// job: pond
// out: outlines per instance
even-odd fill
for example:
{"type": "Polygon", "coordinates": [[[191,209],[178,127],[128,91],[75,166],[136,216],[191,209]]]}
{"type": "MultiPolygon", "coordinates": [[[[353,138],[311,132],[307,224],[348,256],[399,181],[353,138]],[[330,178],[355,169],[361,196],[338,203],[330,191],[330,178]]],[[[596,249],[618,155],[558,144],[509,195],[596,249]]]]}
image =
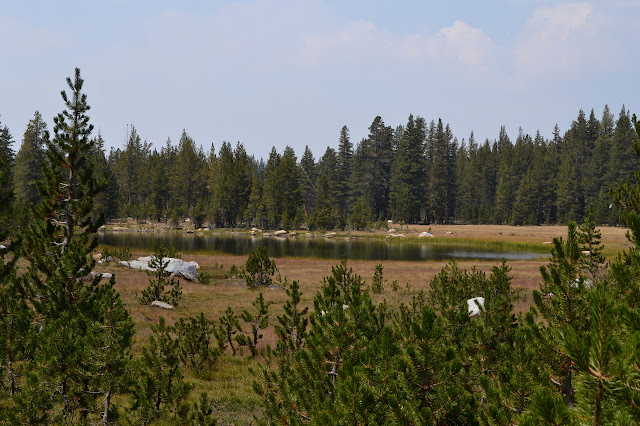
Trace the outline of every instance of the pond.
{"type": "Polygon", "coordinates": [[[167,233],[108,232],[98,234],[99,243],[111,246],[145,250],[151,252],[156,245],[173,246],[180,252],[197,251],[214,251],[238,255],[247,255],[261,244],[266,246],[269,256],[274,257],[306,257],[330,259],[341,259],[345,254],[349,259],[368,260],[407,260],[411,261],[456,259],[493,260],[526,260],[537,259],[549,255],[534,252],[505,250],[471,244],[455,244],[403,242],[399,241],[387,242],[381,239],[365,238],[345,240],[344,238],[298,238],[254,237],[246,235],[232,235],[228,234],[210,235],[167,233]]]}

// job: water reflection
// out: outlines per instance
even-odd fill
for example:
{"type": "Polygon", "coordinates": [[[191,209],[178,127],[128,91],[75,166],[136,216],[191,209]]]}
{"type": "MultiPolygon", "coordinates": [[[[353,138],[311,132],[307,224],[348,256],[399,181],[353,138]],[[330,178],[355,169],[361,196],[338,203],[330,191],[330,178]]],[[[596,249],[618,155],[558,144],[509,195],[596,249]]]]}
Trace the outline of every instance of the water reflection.
{"type": "Polygon", "coordinates": [[[516,251],[504,251],[473,245],[459,244],[443,245],[443,244],[388,242],[377,239],[355,239],[303,238],[255,237],[240,235],[203,235],[168,233],[135,233],[111,232],[98,234],[99,243],[119,247],[127,247],[151,251],[159,243],[168,246],[173,246],[179,251],[214,251],[247,256],[257,245],[264,244],[271,257],[306,257],[332,259],[340,259],[346,254],[349,259],[372,260],[445,260],[449,259],[528,260],[544,257],[539,253],[516,251]]]}

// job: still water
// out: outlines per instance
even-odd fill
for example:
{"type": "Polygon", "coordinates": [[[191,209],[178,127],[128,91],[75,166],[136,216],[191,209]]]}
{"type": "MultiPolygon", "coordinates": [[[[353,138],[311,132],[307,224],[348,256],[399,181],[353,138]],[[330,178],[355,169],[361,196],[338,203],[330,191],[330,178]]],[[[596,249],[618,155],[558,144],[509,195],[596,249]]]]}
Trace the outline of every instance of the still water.
{"type": "Polygon", "coordinates": [[[270,257],[306,257],[332,259],[341,259],[345,254],[349,259],[370,260],[409,260],[413,261],[457,259],[518,260],[528,260],[548,256],[540,253],[521,251],[504,251],[471,244],[451,244],[409,243],[397,241],[388,242],[378,239],[364,239],[346,240],[342,238],[297,238],[255,237],[244,235],[204,235],[169,233],[143,233],[110,232],[98,234],[99,243],[107,245],[152,251],[156,245],[173,246],[180,252],[197,251],[212,251],[240,255],[247,255],[259,245],[265,245],[270,257]]]}

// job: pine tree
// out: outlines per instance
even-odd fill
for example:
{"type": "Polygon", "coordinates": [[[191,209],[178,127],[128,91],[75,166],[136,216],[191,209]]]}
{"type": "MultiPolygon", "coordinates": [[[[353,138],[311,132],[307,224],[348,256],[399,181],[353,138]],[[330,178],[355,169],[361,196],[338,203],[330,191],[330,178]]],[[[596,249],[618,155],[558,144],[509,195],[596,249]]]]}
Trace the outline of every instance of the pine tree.
{"type": "Polygon", "coordinates": [[[312,218],[312,224],[315,229],[329,230],[333,229],[336,223],[336,212],[331,204],[330,189],[325,174],[321,174],[318,179],[317,188],[317,195],[315,203],[315,209],[312,218]]]}
{"type": "Polygon", "coordinates": [[[396,221],[403,221],[409,223],[417,223],[421,217],[421,210],[425,203],[425,193],[427,184],[425,162],[425,156],[426,124],[423,118],[419,117],[415,119],[410,115],[402,137],[399,142],[397,150],[391,170],[389,197],[392,217],[396,221]]]}
{"type": "Polygon", "coordinates": [[[179,341],[172,337],[163,317],[160,317],[158,323],[152,326],[153,334],[149,337],[148,344],[142,348],[142,355],[137,365],[138,378],[133,391],[133,401],[132,408],[139,422],[145,424],[150,423],[164,415],[172,414],[175,419],[181,411],[181,404],[188,394],[191,388],[183,379],[183,375],[180,369],[179,341]]]}
{"type": "Polygon", "coordinates": [[[388,212],[388,207],[391,166],[393,159],[392,144],[393,132],[391,128],[385,125],[381,117],[377,116],[369,127],[369,135],[359,143],[353,158],[354,170],[352,174],[353,178],[353,198],[357,200],[362,197],[369,202],[369,209],[374,220],[387,218],[388,212]]]}
{"type": "MultiPolygon", "coordinates": [[[[13,139],[7,127],[6,126],[2,127],[0,122],[0,202],[2,202],[2,206],[0,209],[5,210],[9,208],[11,204],[6,201],[13,201],[14,176],[15,155],[11,146],[13,143],[13,139]]],[[[0,221],[0,229],[5,230],[9,229],[9,225],[0,221]]],[[[5,216],[4,214],[0,216],[5,216]]]]}
{"type": "Polygon", "coordinates": [[[205,367],[211,367],[216,361],[220,354],[219,345],[214,345],[211,338],[214,336],[215,326],[205,318],[204,313],[201,312],[198,316],[186,318],[181,318],[176,322],[172,328],[176,335],[177,344],[179,349],[179,354],[181,363],[195,371],[198,376],[202,378],[205,367]]]}
{"type": "Polygon", "coordinates": [[[306,336],[308,322],[308,318],[304,317],[308,314],[308,307],[299,310],[302,294],[300,291],[298,281],[294,280],[289,288],[286,289],[287,299],[283,308],[284,314],[277,317],[278,324],[274,325],[278,339],[277,349],[280,353],[284,353],[288,351],[294,352],[302,348],[303,342],[306,336]]]}
{"type": "Polygon", "coordinates": [[[312,153],[308,146],[305,146],[305,150],[299,164],[300,172],[300,187],[305,215],[308,217],[312,214],[315,207],[317,174],[315,161],[312,153]]]}
{"type": "Polygon", "coordinates": [[[80,77],[80,71],[76,68],[74,80],[66,79],[71,93],[61,92],[66,109],[55,118],[54,139],[47,143],[46,162],[43,168],[45,179],[39,187],[43,200],[34,211],[35,218],[25,235],[25,241],[19,252],[30,262],[23,284],[36,315],[33,326],[39,330],[33,358],[29,365],[31,372],[27,382],[38,385],[22,397],[15,399],[17,411],[29,413],[30,408],[22,403],[35,397],[41,399],[36,392],[49,396],[43,407],[50,408],[48,420],[55,422],[86,422],[100,411],[104,420],[109,421],[111,413],[110,400],[122,381],[123,369],[134,331],[133,324],[118,295],[113,288],[114,282],[101,283],[98,276],[86,284],[82,279],[90,273],[94,265],[91,252],[98,242],[92,237],[101,223],[92,219],[93,197],[101,188],[96,182],[90,157],[94,143],[89,138],[92,128],[86,113],[89,109],[82,91],[83,81],[80,77]],[[105,402],[102,409],[95,407],[99,401],[105,402]],[[108,352],[99,349],[109,347],[108,352]]]}
{"type": "Polygon", "coordinates": [[[340,134],[336,168],[336,194],[338,206],[338,216],[344,223],[344,217],[350,209],[350,185],[352,169],[353,145],[350,140],[349,135],[349,130],[346,125],[341,128],[340,134]]]}
{"type": "Polygon", "coordinates": [[[182,289],[178,280],[174,278],[166,279],[171,275],[166,269],[169,263],[169,249],[163,246],[159,246],[154,250],[154,254],[149,263],[150,271],[147,273],[155,279],[149,279],[149,285],[143,290],[139,299],[141,304],[150,304],[155,301],[160,301],[168,303],[174,306],[177,306],[182,295],[182,289]],[[170,286],[170,290],[165,290],[165,286],[170,286]]]}
{"type": "Polygon", "coordinates": [[[36,111],[32,120],[30,120],[24,134],[23,141],[15,159],[14,185],[15,200],[15,204],[18,209],[17,216],[24,218],[20,226],[25,227],[31,215],[30,206],[37,204],[42,198],[37,188],[36,183],[44,178],[41,166],[45,159],[44,147],[50,137],[45,124],[40,113],[36,111]]]}
{"type": "Polygon", "coordinates": [[[430,173],[429,178],[429,188],[428,192],[429,196],[429,209],[434,222],[439,223],[448,223],[453,212],[455,188],[455,179],[450,178],[454,176],[455,158],[455,153],[457,147],[453,141],[453,137],[450,129],[448,125],[444,126],[440,118],[437,125],[430,137],[430,144],[427,148],[431,153],[428,157],[430,173]]]}
{"type": "Polygon", "coordinates": [[[250,328],[250,330],[236,336],[236,340],[240,346],[246,346],[250,349],[251,357],[255,358],[258,354],[257,346],[259,341],[263,336],[260,332],[260,330],[264,330],[269,324],[269,314],[268,309],[272,302],[265,302],[262,292],[256,299],[253,303],[252,303],[255,309],[254,313],[244,309],[241,314],[241,318],[250,328]]]}
{"type": "Polygon", "coordinates": [[[584,277],[581,273],[581,265],[583,260],[575,222],[570,222],[568,226],[568,235],[565,243],[562,238],[554,238],[551,263],[540,268],[543,281],[540,286],[540,291],[534,290],[533,297],[535,308],[534,313],[539,312],[545,322],[534,327],[534,333],[542,349],[540,353],[545,360],[545,364],[551,366],[551,379],[561,391],[568,406],[572,407],[575,403],[574,388],[572,381],[574,369],[571,360],[556,346],[558,327],[567,327],[578,333],[582,332],[586,326],[587,320],[586,286],[584,277]]]}

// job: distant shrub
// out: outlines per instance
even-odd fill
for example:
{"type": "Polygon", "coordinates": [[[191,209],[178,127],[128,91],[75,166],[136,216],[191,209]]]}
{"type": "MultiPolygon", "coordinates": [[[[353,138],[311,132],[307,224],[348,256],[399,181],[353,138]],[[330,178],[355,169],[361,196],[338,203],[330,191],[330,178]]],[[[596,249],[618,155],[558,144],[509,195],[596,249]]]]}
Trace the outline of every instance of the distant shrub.
{"type": "Polygon", "coordinates": [[[243,276],[248,286],[254,288],[260,286],[268,286],[272,284],[273,280],[273,276],[277,270],[275,262],[269,258],[265,245],[260,245],[250,254],[245,265],[243,276]]]}

